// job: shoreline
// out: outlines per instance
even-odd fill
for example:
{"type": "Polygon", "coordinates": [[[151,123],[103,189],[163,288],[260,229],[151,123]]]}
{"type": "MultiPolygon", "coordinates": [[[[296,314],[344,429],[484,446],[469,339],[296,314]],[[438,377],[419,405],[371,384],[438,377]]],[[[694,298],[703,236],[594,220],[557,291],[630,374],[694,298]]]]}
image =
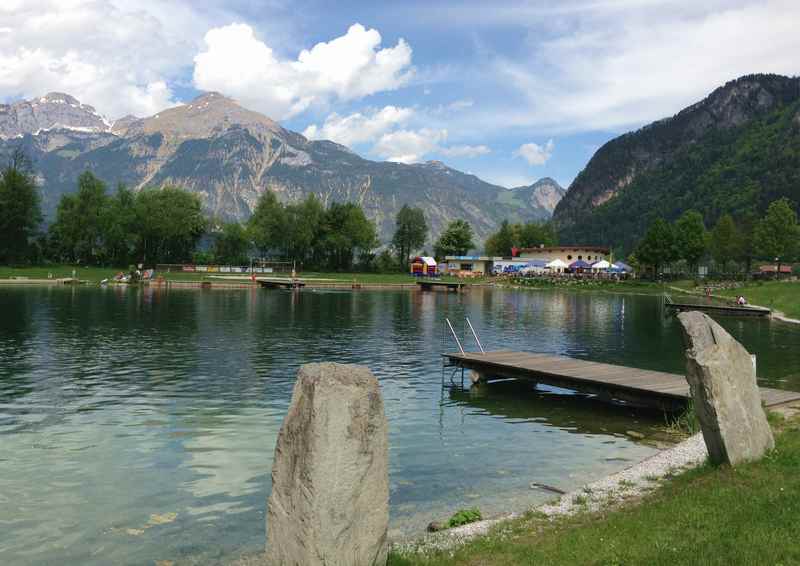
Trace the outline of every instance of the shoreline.
{"type": "Polygon", "coordinates": [[[451,550],[477,537],[488,534],[491,529],[512,520],[521,518],[527,513],[538,513],[552,520],[582,512],[595,512],[621,505],[627,502],[636,500],[657,488],[663,480],[681,472],[687,471],[704,463],[707,457],[707,448],[700,432],[671,447],[665,449],[634,464],[625,469],[584,485],[577,489],[562,495],[550,502],[532,507],[526,512],[514,512],[438,532],[425,534],[415,539],[392,543],[392,551],[402,554],[415,554],[451,550]]]}

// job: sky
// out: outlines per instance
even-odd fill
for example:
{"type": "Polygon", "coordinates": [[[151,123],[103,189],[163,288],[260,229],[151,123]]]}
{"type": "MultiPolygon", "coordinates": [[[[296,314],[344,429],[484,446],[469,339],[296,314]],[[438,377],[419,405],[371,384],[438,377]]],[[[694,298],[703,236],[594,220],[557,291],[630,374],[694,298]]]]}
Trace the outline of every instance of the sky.
{"type": "Polygon", "coordinates": [[[800,0],[573,0],[524,2],[453,0],[426,1],[222,0],[3,0],[0,4],[0,102],[38,97],[50,91],[67,92],[111,119],[130,114],[145,116],[190,100],[203,91],[218,91],[312,139],[333,139],[372,159],[412,163],[436,159],[504,187],[527,185],[547,175],[567,187],[601,145],[617,135],[674,114],[730,80],[749,73],[777,73],[794,76],[800,72],[800,0]]]}

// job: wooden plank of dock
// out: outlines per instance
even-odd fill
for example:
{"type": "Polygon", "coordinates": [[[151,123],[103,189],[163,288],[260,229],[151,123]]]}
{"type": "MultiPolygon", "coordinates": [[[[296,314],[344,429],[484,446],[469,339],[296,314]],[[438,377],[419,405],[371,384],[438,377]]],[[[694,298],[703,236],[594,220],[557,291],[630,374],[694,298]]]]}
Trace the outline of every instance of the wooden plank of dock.
{"type": "MultiPolygon", "coordinates": [[[[546,354],[509,351],[493,351],[484,353],[448,353],[443,355],[454,365],[476,371],[486,377],[522,378],[563,388],[594,394],[606,399],[615,399],[671,411],[678,411],[685,407],[690,397],[689,386],[684,376],[665,372],[641,369],[546,354]]],[[[789,391],[760,387],[762,399],[767,407],[778,405],[800,400],[800,392],[789,391]]]]}

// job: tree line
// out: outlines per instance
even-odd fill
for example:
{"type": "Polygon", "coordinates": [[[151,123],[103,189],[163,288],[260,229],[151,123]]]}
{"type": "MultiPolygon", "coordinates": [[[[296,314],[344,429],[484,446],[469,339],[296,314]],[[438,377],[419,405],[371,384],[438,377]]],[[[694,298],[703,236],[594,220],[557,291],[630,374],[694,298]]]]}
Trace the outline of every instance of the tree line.
{"type": "Polygon", "coordinates": [[[800,257],[800,227],[794,205],[790,200],[784,197],[771,202],[762,218],[751,211],[735,218],[729,214],[723,214],[709,232],[706,228],[702,214],[695,210],[685,211],[672,225],[660,217],[651,223],[644,236],[636,246],[632,260],[651,269],[655,275],[660,274],[664,266],[683,260],[694,274],[701,259],[710,255],[719,271],[728,273],[739,270],[742,265],[748,274],[755,258],[777,263],[779,267],[800,257]]]}
{"type": "MultiPolygon", "coordinates": [[[[39,263],[46,261],[92,265],[124,266],[139,263],[147,264],[196,262],[244,265],[254,256],[293,260],[306,269],[406,271],[409,255],[424,247],[429,231],[423,210],[404,205],[396,216],[396,232],[390,245],[376,256],[375,251],[380,245],[375,224],[366,217],[362,207],[354,203],[332,203],[326,207],[314,194],[297,203],[282,204],[272,191],[265,191],[247,222],[226,222],[204,216],[199,196],[178,187],[170,186],[134,191],[120,183],[112,193],[104,182],[87,170],[78,177],[76,193],[62,195],[54,219],[46,231],[42,231],[41,201],[30,162],[18,150],[0,174],[0,263],[39,263]]],[[[434,243],[434,254],[443,259],[445,255],[462,255],[475,246],[471,227],[464,220],[453,220],[434,243]]]]}

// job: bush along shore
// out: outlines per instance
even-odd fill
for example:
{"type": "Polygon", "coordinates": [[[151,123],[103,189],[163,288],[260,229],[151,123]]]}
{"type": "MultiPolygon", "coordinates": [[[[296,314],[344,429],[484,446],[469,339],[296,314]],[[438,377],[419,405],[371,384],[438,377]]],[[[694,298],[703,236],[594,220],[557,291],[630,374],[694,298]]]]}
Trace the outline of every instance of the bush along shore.
{"type": "Polygon", "coordinates": [[[628,469],[520,515],[474,523],[427,536],[415,542],[396,544],[388,562],[395,566],[417,566],[552,564],[792,564],[800,562],[796,520],[800,509],[800,405],[770,414],[770,421],[776,436],[776,447],[764,459],[734,467],[708,465],[705,443],[699,434],[628,469]]]}

